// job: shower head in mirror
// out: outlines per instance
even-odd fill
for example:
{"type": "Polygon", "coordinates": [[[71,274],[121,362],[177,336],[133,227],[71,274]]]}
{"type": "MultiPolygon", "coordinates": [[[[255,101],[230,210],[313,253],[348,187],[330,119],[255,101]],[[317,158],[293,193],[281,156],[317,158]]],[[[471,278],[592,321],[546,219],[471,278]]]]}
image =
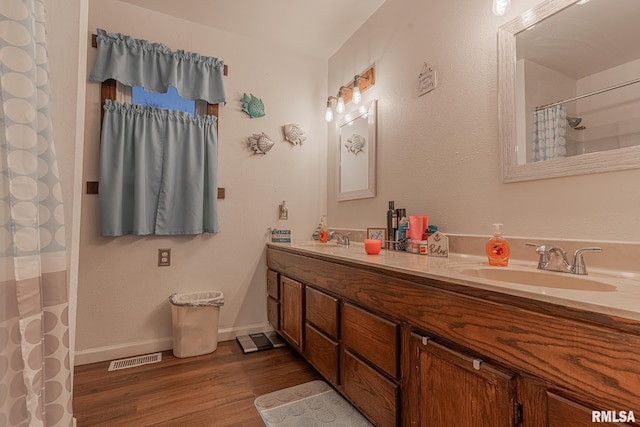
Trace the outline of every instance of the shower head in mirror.
{"type": "Polygon", "coordinates": [[[566,118],[568,123],[571,128],[576,129],[581,122],[582,120],[582,118],[577,117],[573,117],[567,116],[567,118],[566,118]]]}

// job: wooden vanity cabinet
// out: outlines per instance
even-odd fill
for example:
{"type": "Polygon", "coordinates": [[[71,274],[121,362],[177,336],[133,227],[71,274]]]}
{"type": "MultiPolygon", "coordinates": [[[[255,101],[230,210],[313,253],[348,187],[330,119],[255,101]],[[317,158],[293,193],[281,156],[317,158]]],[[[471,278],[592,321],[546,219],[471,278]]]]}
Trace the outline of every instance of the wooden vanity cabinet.
{"type": "Polygon", "coordinates": [[[364,265],[319,254],[300,253],[294,248],[270,248],[267,252],[268,267],[280,274],[280,304],[282,334],[290,342],[304,342],[303,355],[352,403],[377,426],[536,427],[640,426],[640,322],[447,282],[376,266],[364,265]],[[632,422],[609,419],[604,422],[592,422],[592,411],[621,414],[633,411],[638,420],[632,422]]]}

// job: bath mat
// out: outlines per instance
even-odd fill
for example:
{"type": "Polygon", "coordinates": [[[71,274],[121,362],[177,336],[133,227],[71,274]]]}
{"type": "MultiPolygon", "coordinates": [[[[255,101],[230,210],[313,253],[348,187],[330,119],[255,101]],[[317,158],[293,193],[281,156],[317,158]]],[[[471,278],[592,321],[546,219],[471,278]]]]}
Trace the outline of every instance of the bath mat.
{"type": "Polygon", "coordinates": [[[371,423],[324,381],[317,380],[311,382],[295,386],[258,397],[254,403],[267,427],[311,427],[315,426],[350,427],[373,427],[371,423]]]}
{"type": "Polygon", "coordinates": [[[238,336],[236,339],[242,348],[244,353],[248,353],[282,347],[286,346],[286,343],[276,332],[272,331],[271,332],[251,334],[250,335],[238,336]]]}

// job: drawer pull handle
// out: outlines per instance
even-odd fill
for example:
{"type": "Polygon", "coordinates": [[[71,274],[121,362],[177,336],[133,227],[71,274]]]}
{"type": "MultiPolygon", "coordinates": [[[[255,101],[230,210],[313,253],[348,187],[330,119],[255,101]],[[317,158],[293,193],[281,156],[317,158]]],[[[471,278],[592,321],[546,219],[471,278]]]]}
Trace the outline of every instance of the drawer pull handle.
{"type": "Polygon", "coordinates": [[[477,370],[480,370],[480,368],[482,361],[481,359],[473,359],[473,368],[477,370]]]}

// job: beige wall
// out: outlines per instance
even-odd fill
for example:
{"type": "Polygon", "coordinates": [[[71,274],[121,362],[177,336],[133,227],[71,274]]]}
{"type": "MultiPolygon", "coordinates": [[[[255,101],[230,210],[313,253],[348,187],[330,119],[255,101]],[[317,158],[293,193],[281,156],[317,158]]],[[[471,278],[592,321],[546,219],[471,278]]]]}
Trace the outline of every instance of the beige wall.
{"type": "MultiPolygon", "coordinates": [[[[327,93],[326,61],[285,51],[265,42],[243,38],[116,1],[91,1],[89,13],[89,31],[93,32],[98,27],[165,44],[174,49],[182,49],[224,59],[230,70],[225,82],[228,102],[221,112],[219,134],[219,187],[226,187],[226,199],[219,201],[220,234],[168,238],[158,236],[106,238],[98,234],[97,195],[83,195],[83,201],[78,303],[77,364],[171,348],[171,318],[168,298],[171,293],[218,289],[226,295],[220,317],[220,338],[225,339],[266,328],[266,279],[265,244],[267,227],[290,228],[296,238],[305,240],[311,235],[325,207],[326,193],[326,126],[322,120],[327,93]],[[244,92],[251,93],[265,101],[266,117],[252,119],[241,111],[240,99],[244,92]],[[246,147],[247,137],[259,132],[266,132],[277,143],[265,157],[256,155],[246,147]],[[309,137],[301,147],[284,142],[281,126],[297,122],[309,137]],[[172,249],[172,267],[157,267],[157,250],[168,247],[172,249]],[[278,206],[285,199],[289,210],[289,221],[278,221],[278,206]]],[[[87,85],[85,150],[83,182],[98,180],[100,85],[89,81],[87,85]]],[[[89,48],[88,64],[93,65],[96,50],[89,48]]]]}
{"type": "MultiPolygon", "coordinates": [[[[500,184],[497,114],[497,28],[539,2],[531,0],[514,1],[510,13],[503,17],[492,16],[490,1],[440,2],[416,0],[393,0],[385,3],[329,61],[329,88],[333,91],[374,62],[376,67],[376,86],[364,94],[364,99],[379,98],[378,157],[378,197],[357,201],[335,202],[335,169],[330,162],[328,169],[328,221],[330,226],[362,228],[385,225],[385,213],[389,199],[412,213],[430,214],[430,222],[450,233],[489,235],[495,222],[504,223],[504,235],[546,238],[640,241],[640,186],[635,185],[640,179],[640,170],[633,170],[510,184],[500,184]],[[431,93],[417,98],[415,81],[425,60],[437,71],[439,86],[431,93]]],[[[334,159],[335,133],[329,132],[329,159],[334,159]]]]}
{"type": "Polygon", "coordinates": [[[84,95],[85,91],[84,78],[85,67],[81,65],[85,63],[86,40],[82,32],[86,27],[87,0],[48,0],[45,4],[47,11],[47,43],[49,63],[51,102],[51,115],[65,211],[65,237],[67,249],[69,288],[70,341],[72,362],[75,339],[75,316],[77,304],[77,270],[79,255],[80,201],[81,183],[79,179],[81,173],[83,145],[82,135],[84,130],[84,95]]]}
{"type": "MultiPolygon", "coordinates": [[[[91,2],[89,32],[98,27],[164,43],[175,49],[184,49],[223,58],[231,69],[225,81],[229,102],[221,112],[219,185],[227,188],[227,199],[219,202],[222,232],[216,236],[102,238],[97,231],[97,196],[83,195],[78,301],[78,357],[82,363],[170,348],[170,312],[167,298],[171,293],[208,289],[222,290],[227,298],[219,319],[223,338],[264,327],[266,321],[264,241],[267,227],[292,228],[296,240],[307,240],[322,213],[328,213],[330,227],[361,228],[384,225],[388,199],[412,213],[429,213],[432,222],[448,233],[488,235],[494,222],[503,222],[506,236],[640,242],[640,203],[639,170],[624,171],[501,185],[497,133],[497,27],[538,3],[534,0],[515,1],[511,12],[502,18],[491,15],[490,2],[442,2],[415,0],[388,0],[328,62],[283,51],[275,46],[160,15],[113,0],[91,2]],[[335,202],[335,124],[322,121],[326,97],[373,63],[376,68],[376,86],[364,94],[364,101],[378,98],[378,197],[356,201],[335,202]],[[253,93],[266,101],[267,117],[249,120],[238,101],[243,92],[253,93]],[[416,97],[416,79],[426,61],[438,72],[438,88],[423,97],[416,97]],[[245,148],[246,137],[264,131],[277,142],[270,154],[259,158],[245,148]],[[310,137],[301,148],[282,143],[280,126],[298,122],[310,137]],[[158,247],[173,248],[173,267],[156,268],[158,247]],[[277,221],[277,206],[284,199],[289,203],[290,221],[277,221]]],[[[99,84],[87,83],[85,151],[83,182],[98,179],[99,84]]],[[[90,47],[88,63],[92,65],[95,52],[90,47]]]]}

